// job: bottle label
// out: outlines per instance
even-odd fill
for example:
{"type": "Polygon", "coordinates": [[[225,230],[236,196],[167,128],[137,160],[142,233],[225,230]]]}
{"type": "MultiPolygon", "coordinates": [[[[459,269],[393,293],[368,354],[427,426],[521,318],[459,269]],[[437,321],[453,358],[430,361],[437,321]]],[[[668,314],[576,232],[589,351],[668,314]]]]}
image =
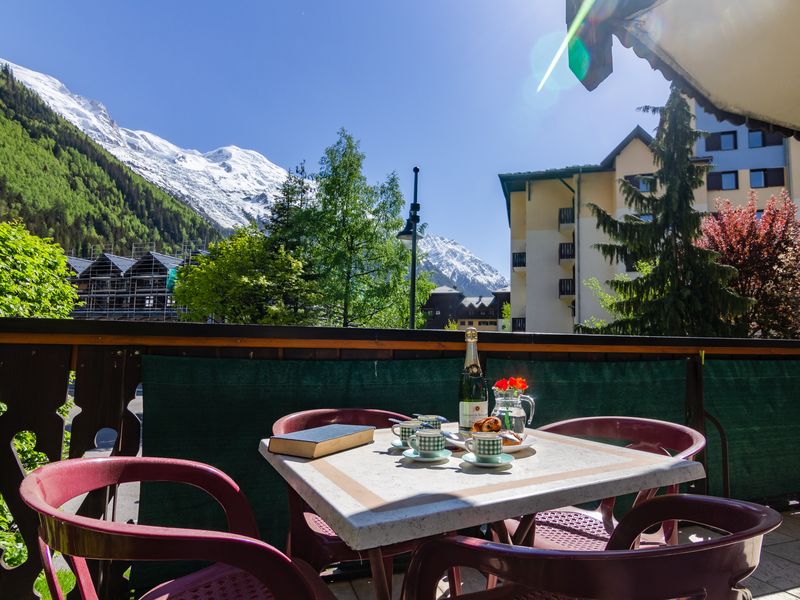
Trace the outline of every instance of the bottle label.
{"type": "Polygon", "coordinates": [[[471,430],[473,423],[478,420],[488,416],[488,401],[467,402],[461,401],[459,404],[459,429],[464,430],[471,430]]]}

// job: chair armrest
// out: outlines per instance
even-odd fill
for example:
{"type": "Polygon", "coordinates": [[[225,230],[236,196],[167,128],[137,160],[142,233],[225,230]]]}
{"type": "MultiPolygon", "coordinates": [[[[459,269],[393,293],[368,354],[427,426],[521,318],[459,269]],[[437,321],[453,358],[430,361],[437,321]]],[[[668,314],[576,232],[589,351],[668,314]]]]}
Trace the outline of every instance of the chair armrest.
{"type": "Polygon", "coordinates": [[[43,520],[40,534],[48,546],[65,554],[100,559],[123,560],[193,560],[223,563],[247,572],[255,577],[271,590],[276,599],[292,600],[318,597],[319,593],[308,569],[304,569],[272,546],[258,539],[227,532],[158,527],[101,521],[83,517],[70,516],[70,523],[47,517],[43,520]]]}
{"type": "Polygon", "coordinates": [[[237,484],[223,472],[207,464],[183,459],[140,457],[111,457],[92,459],[72,459],[46,465],[50,493],[45,503],[41,498],[40,487],[37,481],[37,471],[32,472],[21,488],[31,488],[25,494],[27,501],[34,509],[52,515],[52,506],[59,506],[71,498],[90,491],[121,483],[138,482],[171,482],[188,484],[201,489],[214,498],[224,508],[230,532],[253,537],[259,537],[256,521],[249,503],[237,484]]]}

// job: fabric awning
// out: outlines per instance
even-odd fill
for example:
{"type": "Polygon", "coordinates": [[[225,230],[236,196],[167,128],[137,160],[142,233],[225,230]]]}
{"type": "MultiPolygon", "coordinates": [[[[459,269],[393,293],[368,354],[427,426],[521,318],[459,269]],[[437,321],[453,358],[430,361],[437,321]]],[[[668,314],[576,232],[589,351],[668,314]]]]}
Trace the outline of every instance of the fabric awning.
{"type": "MultiPolygon", "coordinates": [[[[800,71],[797,67],[800,54],[800,0],[595,0],[569,46],[570,67],[587,89],[592,90],[612,73],[611,50],[612,34],[661,72],[708,111],[723,119],[757,128],[771,129],[800,138],[800,71]]],[[[583,0],[566,0],[568,28],[580,10],[583,0]]]]}

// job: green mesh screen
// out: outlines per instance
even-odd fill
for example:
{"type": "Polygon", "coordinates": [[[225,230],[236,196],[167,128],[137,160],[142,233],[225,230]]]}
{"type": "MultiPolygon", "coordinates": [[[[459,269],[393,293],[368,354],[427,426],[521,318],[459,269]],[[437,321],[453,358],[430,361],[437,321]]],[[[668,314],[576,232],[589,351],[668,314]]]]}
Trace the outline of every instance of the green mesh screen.
{"type": "MultiPolygon", "coordinates": [[[[731,497],[758,500],[782,498],[800,493],[800,447],[797,442],[800,438],[800,361],[776,361],[706,360],[704,368],[704,394],[706,411],[718,419],[726,432],[729,440],[731,497]]],[[[708,461],[712,466],[721,464],[719,438],[712,424],[707,421],[708,461]]],[[[722,495],[722,477],[715,467],[709,475],[709,494],[722,495]]]]}
{"type": "MultiPolygon", "coordinates": [[[[442,414],[456,419],[458,378],[463,365],[462,359],[367,361],[288,361],[188,358],[144,356],[142,365],[145,414],[143,429],[143,453],[147,456],[180,457],[212,464],[230,475],[241,487],[255,511],[262,537],[279,548],[284,546],[288,518],[286,492],[283,481],[258,452],[259,440],[270,435],[273,422],[283,415],[300,410],[330,407],[359,407],[380,408],[408,414],[414,412],[442,414]]],[[[219,529],[225,529],[224,515],[218,505],[203,493],[189,487],[170,484],[149,484],[141,486],[140,523],[219,529]]],[[[189,568],[164,565],[136,565],[132,576],[134,585],[138,590],[185,571],[189,568]]]]}
{"type": "Polygon", "coordinates": [[[496,380],[513,375],[526,377],[530,386],[528,392],[537,401],[532,427],[538,427],[558,420],[597,415],[622,415],[643,417],[685,423],[685,360],[618,362],[570,362],[488,358],[487,363],[487,375],[490,385],[496,380]]]}

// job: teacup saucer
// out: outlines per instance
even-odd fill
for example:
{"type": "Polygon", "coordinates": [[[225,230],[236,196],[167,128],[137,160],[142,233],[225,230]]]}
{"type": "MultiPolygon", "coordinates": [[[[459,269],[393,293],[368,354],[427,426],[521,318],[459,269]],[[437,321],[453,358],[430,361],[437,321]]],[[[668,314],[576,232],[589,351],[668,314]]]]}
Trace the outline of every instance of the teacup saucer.
{"type": "Polygon", "coordinates": [[[476,466],[493,468],[500,467],[507,465],[514,461],[514,457],[505,453],[500,454],[497,461],[486,462],[482,461],[473,453],[466,453],[461,457],[464,461],[476,466]]]}
{"type": "Polygon", "coordinates": [[[434,456],[422,456],[415,450],[411,448],[403,452],[403,456],[419,462],[433,462],[448,459],[453,453],[449,450],[445,449],[440,451],[434,456]]]}
{"type": "Polygon", "coordinates": [[[407,443],[402,440],[398,439],[394,439],[391,443],[391,446],[395,448],[407,448],[409,447],[407,443]]]}

